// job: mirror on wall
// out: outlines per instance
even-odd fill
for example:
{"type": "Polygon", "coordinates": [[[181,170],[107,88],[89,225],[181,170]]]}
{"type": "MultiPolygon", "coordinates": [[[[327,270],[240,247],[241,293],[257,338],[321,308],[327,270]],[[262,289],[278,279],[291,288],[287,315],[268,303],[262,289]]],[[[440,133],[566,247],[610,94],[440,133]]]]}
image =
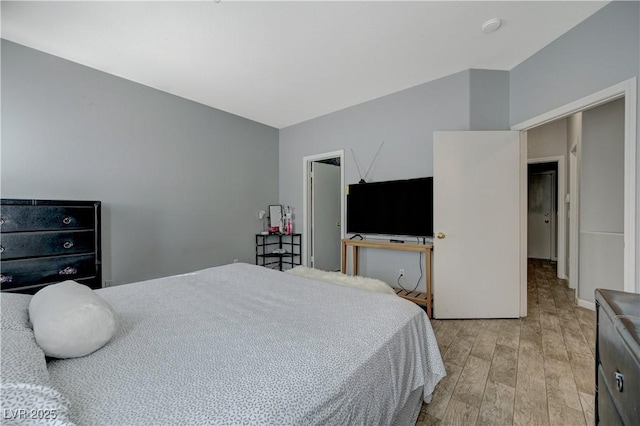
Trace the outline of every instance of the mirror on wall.
{"type": "Polygon", "coordinates": [[[274,232],[279,231],[282,223],[283,215],[283,209],[282,205],[269,205],[269,231],[274,232]]]}

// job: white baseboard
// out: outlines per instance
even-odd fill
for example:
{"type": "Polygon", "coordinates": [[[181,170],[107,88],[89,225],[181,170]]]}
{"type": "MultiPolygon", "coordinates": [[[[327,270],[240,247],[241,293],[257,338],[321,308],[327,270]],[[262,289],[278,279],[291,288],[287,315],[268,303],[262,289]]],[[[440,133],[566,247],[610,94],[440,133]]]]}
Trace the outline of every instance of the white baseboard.
{"type": "Polygon", "coordinates": [[[595,311],[596,310],[595,306],[595,302],[592,302],[583,300],[576,298],[577,305],[581,307],[595,311]]]}

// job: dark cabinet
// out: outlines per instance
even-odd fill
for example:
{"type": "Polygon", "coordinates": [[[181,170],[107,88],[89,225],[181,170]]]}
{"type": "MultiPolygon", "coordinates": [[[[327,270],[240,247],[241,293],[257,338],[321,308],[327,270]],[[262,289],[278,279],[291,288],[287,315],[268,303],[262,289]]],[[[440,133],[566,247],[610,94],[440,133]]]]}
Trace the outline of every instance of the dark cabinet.
{"type": "Polygon", "coordinates": [[[640,424],[640,294],[601,289],[596,289],[597,326],[596,349],[596,403],[595,410],[596,424],[611,425],[623,424],[628,425],[635,425],[640,424]]]}
{"type": "Polygon", "coordinates": [[[256,254],[255,260],[257,265],[279,270],[283,270],[292,268],[301,264],[301,233],[293,234],[256,234],[255,238],[256,254]]]}
{"type": "Polygon", "coordinates": [[[97,201],[73,201],[2,199],[0,210],[0,290],[5,291],[34,293],[46,285],[71,279],[87,285],[93,289],[102,287],[100,224],[101,203],[97,201]]]}

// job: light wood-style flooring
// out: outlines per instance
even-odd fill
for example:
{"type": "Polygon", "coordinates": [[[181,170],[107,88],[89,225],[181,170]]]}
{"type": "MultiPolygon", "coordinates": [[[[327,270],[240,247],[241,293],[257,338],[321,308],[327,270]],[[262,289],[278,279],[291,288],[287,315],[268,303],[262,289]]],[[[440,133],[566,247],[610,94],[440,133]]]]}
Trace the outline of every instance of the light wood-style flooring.
{"type": "Polygon", "coordinates": [[[423,405],[416,425],[590,425],[594,423],[594,390],[595,312],[577,306],[574,301],[574,290],[569,289],[566,281],[556,278],[554,263],[530,259],[528,266],[528,317],[519,319],[507,320],[431,320],[448,374],[437,386],[431,403],[423,405]]]}

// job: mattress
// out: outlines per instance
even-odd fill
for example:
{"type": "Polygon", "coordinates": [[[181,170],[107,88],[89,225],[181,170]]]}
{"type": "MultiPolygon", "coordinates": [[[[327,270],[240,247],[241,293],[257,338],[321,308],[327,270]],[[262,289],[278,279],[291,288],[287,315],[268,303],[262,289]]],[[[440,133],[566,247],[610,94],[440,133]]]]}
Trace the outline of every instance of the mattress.
{"type": "Polygon", "coordinates": [[[396,422],[413,391],[422,390],[422,399],[428,401],[435,385],[446,373],[428,317],[415,305],[394,295],[374,293],[294,276],[248,264],[237,263],[187,274],[97,290],[111,305],[118,319],[117,333],[105,347],[83,358],[49,361],[48,368],[52,384],[70,400],[70,417],[79,425],[238,424],[306,425],[389,424],[396,422]]]}

